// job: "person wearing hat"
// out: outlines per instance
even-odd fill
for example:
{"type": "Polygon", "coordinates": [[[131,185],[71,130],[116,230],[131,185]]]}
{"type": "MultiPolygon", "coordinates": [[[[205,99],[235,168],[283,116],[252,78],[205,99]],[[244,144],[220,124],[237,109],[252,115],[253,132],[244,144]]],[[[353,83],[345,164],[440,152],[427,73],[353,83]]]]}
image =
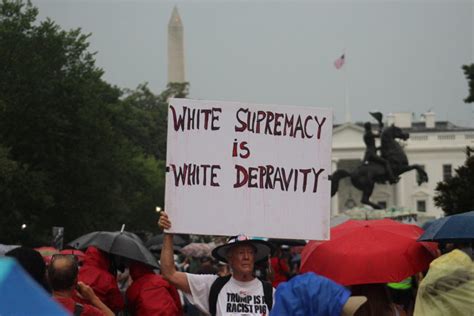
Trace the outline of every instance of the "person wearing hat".
{"type": "MultiPolygon", "coordinates": [[[[269,283],[261,281],[253,275],[255,263],[268,257],[273,249],[269,243],[262,240],[253,240],[244,235],[240,235],[229,238],[226,244],[216,247],[211,254],[218,260],[229,263],[231,271],[231,276],[222,278],[217,275],[200,275],[181,272],[176,270],[173,259],[173,234],[165,234],[161,255],[161,273],[164,278],[183,292],[192,304],[205,313],[213,315],[268,315],[272,307],[273,289],[269,283]]],[[[166,213],[162,212],[158,223],[162,229],[171,229],[171,223],[166,213]]]]}

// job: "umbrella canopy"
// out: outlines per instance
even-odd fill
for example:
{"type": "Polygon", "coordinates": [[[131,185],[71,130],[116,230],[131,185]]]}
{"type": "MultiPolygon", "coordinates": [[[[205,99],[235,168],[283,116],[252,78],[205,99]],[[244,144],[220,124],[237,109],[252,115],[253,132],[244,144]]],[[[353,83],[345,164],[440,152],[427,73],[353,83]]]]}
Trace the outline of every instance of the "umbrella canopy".
{"type": "Polygon", "coordinates": [[[84,235],[70,242],[69,245],[77,249],[84,249],[90,246],[94,246],[108,253],[120,256],[147,264],[158,269],[158,265],[154,257],[151,253],[145,246],[139,237],[132,233],[123,231],[110,232],[104,231],[99,231],[84,235]]]}
{"type": "Polygon", "coordinates": [[[293,239],[281,239],[271,238],[267,241],[277,246],[304,246],[306,245],[306,241],[305,240],[293,239]]]}
{"type": "Polygon", "coordinates": [[[0,315],[32,315],[65,316],[69,313],[52,299],[47,292],[28,275],[14,259],[10,258],[2,258],[0,261],[0,315]]]}
{"type": "Polygon", "coordinates": [[[136,235],[130,232],[124,231],[109,232],[105,231],[95,231],[97,232],[92,232],[84,235],[68,243],[68,245],[76,249],[85,249],[89,246],[96,246],[94,244],[99,236],[103,243],[106,239],[110,243],[112,243],[116,234],[120,234],[131,238],[141,243],[143,243],[141,239],[136,235]]]}
{"type": "Polygon", "coordinates": [[[47,266],[50,263],[53,255],[59,253],[59,250],[53,247],[47,246],[44,246],[36,248],[34,250],[38,251],[41,255],[42,256],[45,263],[47,266]]]}
{"type": "Polygon", "coordinates": [[[197,258],[202,257],[212,257],[212,251],[216,246],[217,245],[213,242],[209,243],[192,243],[182,248],[181,251],[184,255],[188,256],[197,257],[197,258]]]}
{"type": "Polygon", "coordinates": [[[426,233],[426,230],[437,220],[435,219],[431,219],[433,220],[429,220],[423,223],[421,226],[426,233]]]}
{"type": "Polygon", "coordinates": [[[44,247],[40,247],[33,249],[39,252],[43,257],[46,256],[51,256],[57,253],[59,253],[59,250],[53,247],[47,246],[42,246],[44,247]]]}
{"type": "Polygon", "coordinates": [[[9,251],[14,249],[20,247],[19,245],[10,245],[0,244],[0,257],[6,256],[5,255],[5,253],[9,252],[9,251]]]}
{"type": "MultiPolygon", "coordinates": [[[[151,252],[159,257],[161,254],[163,244],[159,244],[155,245],[152,245],[147,248],[151,251],[151,252]]],[[[181,254],[182,247],[174,245],[173,246],[173,252],[176,254],[181,254]]]]}
{"type": "Polygon", "coordinates": [[[462,213],[441,218],[433,222],[419,239],[419,241],[433,241],[456,242],[470,242],[474,241],[474,211],[469,211],[471,212],[462,213]]]}
{"type": "MultiPolygon", "coordinates": [[[[164,234],[161,234],[153,236],[144,244],[149,248],[153,246],[160,246],[160,249],[163,242],[164,234]]],[[[182,247],[190,243],[189,242],[189,241],[182,236],[174,234],[173,237],[173,244],[176,246],[182,247]]]]}
{"type": "Polygon", "coordinates": [[[84,252],[81,251],[76,249],[65,249],[59,252],[61,254],[70,255],[74,255],[77,259],[79,263],[82,263],[84,259],[85,255],[84,252]]]}
{"type": "Polygon", "coordinates": [[[302,254],[301,269],[302,273],[311,271],[329,278],[343,285],[398,282],[416,273],[428,268],[430,262],[434,259],[436,252],[436,245],[415,242],[424,231],[419,227],[414,225],[405,224],[387,219],[362,221],[350,220],[331,229],[331,241],[310,241],[303,250],[302,254]]]}

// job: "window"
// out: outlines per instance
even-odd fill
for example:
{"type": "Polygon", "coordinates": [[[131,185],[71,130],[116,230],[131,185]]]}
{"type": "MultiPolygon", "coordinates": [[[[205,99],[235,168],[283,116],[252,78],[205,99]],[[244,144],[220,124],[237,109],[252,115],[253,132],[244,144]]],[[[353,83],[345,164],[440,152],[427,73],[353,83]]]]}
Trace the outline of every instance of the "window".
{"type": "Polygon", "coordinates": [[[383,208],[381,209],[387,209],[387,202],[385,201],[378,201],[378,202],[377,204],[383,208]]]}
{"type": "Polygon", "coordinates": [[[417,212],[426,212],[426,201],[424,200],[417,200],[417,212]]]}
{"type": "Polygon", "coordinates": [[[444,164],[443,167],[443,181],[446,181],[452,178],[452,165],[450,164],[444,164]]]}
{"type": "MultiPolygon", "coordinates": [[[[416,174],[416,182],[417,184],[421,182],[420,176],[418,172],[416,174]]],[[[420,165],[421,169],[424,169],[422,170],[426,171],[425,166],[426,165],[420,165]]]]}
{"type": "Polygon", "coordinates": [[[438,140],[455,140],[455,135],[438,135],[438,140]]]}
{"type": "Polygon", "coordinates": [[[427,141],[428,139],[428,135],[415,135],[409,138],[416,141],[427,141]]]}

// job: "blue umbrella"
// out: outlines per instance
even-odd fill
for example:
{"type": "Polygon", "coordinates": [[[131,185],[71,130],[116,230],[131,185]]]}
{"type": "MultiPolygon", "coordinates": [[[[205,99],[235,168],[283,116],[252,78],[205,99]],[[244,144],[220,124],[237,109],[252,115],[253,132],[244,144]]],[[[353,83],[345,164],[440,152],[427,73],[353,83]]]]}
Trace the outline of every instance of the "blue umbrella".
{"type": "Polygon", "coordinates": [[[440,242],[438,241],[451,242],[470,242],[474,241],[474,211],[469,211],[471,212],[462,213],[442,218],[433,222],[418,240],[419,241],[433,241],[440,242]]]}
{"type": "Polygon", "coordinates": [[[436,223],[436,219],[431,219],[433,220],[429,220],[425,222],[421,225],[421,227],[425,232],[435,221],[436,223]]]}
{"type": "Polygon", "coordinates": [[[69,315],[64,309],[49,296],[47,292],[30,277],[14,259],[10,258],[2,258],[0,261],[0,315],[30,315],[65,316],[69,315]]]}

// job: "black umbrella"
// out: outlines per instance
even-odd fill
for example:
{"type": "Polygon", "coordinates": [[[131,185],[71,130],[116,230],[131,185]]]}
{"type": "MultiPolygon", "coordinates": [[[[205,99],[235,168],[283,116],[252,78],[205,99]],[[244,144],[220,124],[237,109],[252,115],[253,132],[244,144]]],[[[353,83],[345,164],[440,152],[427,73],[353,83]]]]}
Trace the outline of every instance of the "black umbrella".
{"type": "MultiPolygon", "coordinates": [[[[163,244],[159,244],[157,245],[153,245],[147,248],[159,258],[160,257],[163,244]]],[[[174,245],[173,246],[173,252],[176,254],[181,254],[181,251],[182,247],[174,245]]]]}
{"type": "MultiPolygon", "coordinates": [[[[160,248],[163,243],[164,234],[160,234],[154,236],[148,240],[145,244],[149,249],[154,246],[159,246],[160,248]]],[[[174,234],[173,237],[173,243],[175,246],[182,247],[190,243],[186,235],[180,235],[174,234]]]]}
{"type": "Polygon", "coordinates": [[[159,267],[154,257],[151,253],[145,246],[139,237],[132,233],[123,231],[110,232],[104,231],[99,231],[84,235],[70,242],[69,245],[77,249],[84,249],[90,246],[94,246],[108,253],[120,256],[147,264],[148,265],[158,268],[159,267]]]}
{"type": "MultiPolygon", "coordinates": [[[[68,245],[74,248],[83,250],[92,245],[95,246],[95,245],[91,243],[95,243],[97,238],[103,239],[109,242],[113,242],[113,238],[115,238],[115,235],[118,234],[124,235],[140,242],[143,242],[138,236],[133,233],[125,231],[108,232],[106,231],[95,231],[97,232],[92,232],[84,235],[68,243],[68,245]]],[[[101,241],[102,243],[105,241],[101,241]]]]}
{"type": "Polygon", "coordinates": [[[284,246],[282,245],[291,246],[304,246],[306,245],[306,241],[305,240],[293,239],[276,239],[272,238],[267,241],[277,246],[284,246]]]}

